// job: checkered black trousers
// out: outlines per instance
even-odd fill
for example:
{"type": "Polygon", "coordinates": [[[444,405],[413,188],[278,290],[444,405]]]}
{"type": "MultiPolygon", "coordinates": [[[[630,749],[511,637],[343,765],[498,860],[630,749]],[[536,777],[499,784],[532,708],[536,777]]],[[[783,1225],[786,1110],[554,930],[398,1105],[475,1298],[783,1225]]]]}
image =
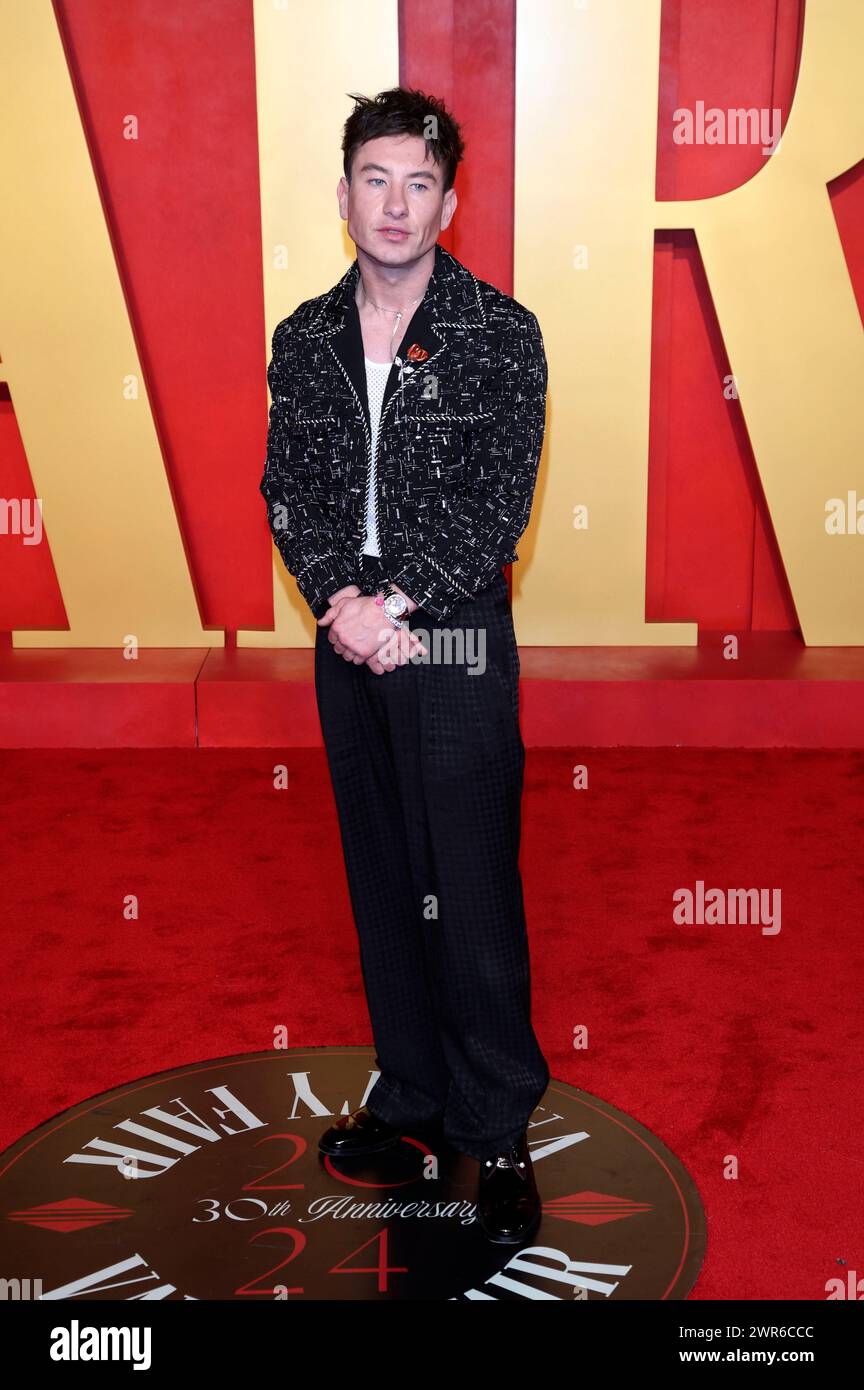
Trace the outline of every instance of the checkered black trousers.
{"type": "MultiPolygon", "coordinates": [[[[551,1075],[531,1024],[529,955],[518,854],[525,751],[518,725],[519,661],[506,582],[500,571],[490,588],[461,604],[441,623],[418,607],[408,621],[427,636],[428,658],[378,675],[334,652],[326,628],[318,628],[315,655],[316,696],[336,805],[379,1075],[368,1099],[369,1110],[391,1124],[408,1124],[442,1116],[445,1138],[457,1149],[481,1160],[517,1142],[551,1075]]],[[[375,592],[389,566],[375,557],[363,556],[363,592],[375,592]]]]}

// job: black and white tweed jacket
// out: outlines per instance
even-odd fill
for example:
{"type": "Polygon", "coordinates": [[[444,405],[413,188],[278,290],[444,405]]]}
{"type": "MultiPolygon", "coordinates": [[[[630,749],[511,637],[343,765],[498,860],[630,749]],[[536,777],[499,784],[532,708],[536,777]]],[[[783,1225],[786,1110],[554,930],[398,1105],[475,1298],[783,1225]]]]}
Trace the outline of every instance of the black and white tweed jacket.
{"type": "MultiPolygon", "coordinates": [[[[462,601],[487,588],[503,565],[519,558],[514,547],[528,524],[545,429],[547,366],[538,318],[516,300],[479,279],[438,243],[432,276],[401,342],[385,390],[377,447],[375,505],[381,554],[395,583],[435,620],[444,619],[462,601]]],[[[271,396],[266,461],[261,485],[274,542],[315,618],[324,615],[330,594],[352,582],[365,589],[358,561],[366,536],[367,489],[371,475],[371,432],[360,321],[354,297],[359,270],[357,259],[328,293],[303,302],[275,327],[267,375],[271,396]]]]}

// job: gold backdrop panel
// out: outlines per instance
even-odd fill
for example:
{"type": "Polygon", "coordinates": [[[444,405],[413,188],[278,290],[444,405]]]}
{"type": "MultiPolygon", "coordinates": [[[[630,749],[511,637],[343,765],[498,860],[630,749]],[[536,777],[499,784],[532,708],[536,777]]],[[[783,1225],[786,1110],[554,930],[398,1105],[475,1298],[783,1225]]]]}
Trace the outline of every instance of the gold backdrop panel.
{"type": "Polygon", "coordinates": [[[682,644],[696,641],[695,624],[644,624],[646,506],[653,240],[655,228],[695,228],[762,482],[806,642],[812,645],[858,645],[864,642],[864,538],[826,531],[826,506],[861,486],[864,451],[864,346],[859,315],[825,186],[864,154],[864,106],[861,102],[864,7],[858,0],[823,0],[807,6],[802,63],[791,116],[779,147],[754,179],[728,194],[698,202],[654,201],[660,0],[605,0],[582,7],[565,0],[542,0],[517,7],[516,293],[540,318],[550,363],[550,429],[534,514],[519,556],[525,560],[514,601],[520,642],[530,644],[682,644]],[[587,509],[588,528],[574,530],[574,508],[587,509]]]}
{"type": "MultiPolygon", "coordinates": [[[[274,326],[301,302],[329,290],[352,262],[356,253],[337,208],[336,187],[342,172],[341,129],[353,105],[347,94],[358,91],[370,96],[399,83],[397,0],[327,0],[326,4],[275,6],[271,0],[257,0],[254,9],[267,360],[274,326]]],[[[313,644],[317,625],[273,545],[275,633],[247,630],[238,633],[238,645],[261,647],[304,647],[313,644]]]]}
{"type": "Polygon", "coordinates": [[[119,276],[51,0],[0,0],[0,49],[3,55],[3,79],[0,83],[0,175],[5,203],[0,225],[0,353],[59,582],[70,629],[14,632],[14,647],[120,647],[131,638],[144,647],[223,646],[221,630],[203,630],[119,276]]]}

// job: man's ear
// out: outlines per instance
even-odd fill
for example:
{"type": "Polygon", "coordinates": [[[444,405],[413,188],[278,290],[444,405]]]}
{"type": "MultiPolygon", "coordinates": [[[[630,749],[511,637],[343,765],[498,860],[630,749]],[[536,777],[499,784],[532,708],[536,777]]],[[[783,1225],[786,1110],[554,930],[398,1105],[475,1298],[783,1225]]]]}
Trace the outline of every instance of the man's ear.
{"type": "Polygon", "coordinates": [[[348,212],[347,203],[349,191],[349,185],[343,173],[339,180],[336,188],[341,220],[347,220],[348,212]]]}
{"type": "Polygon", "coordinates": [[[458,204],[458,199],[454,188],[450,188],[444,195],[442,204],[441,225],[441,230],[446,229],[452,219],[458,204]]]}

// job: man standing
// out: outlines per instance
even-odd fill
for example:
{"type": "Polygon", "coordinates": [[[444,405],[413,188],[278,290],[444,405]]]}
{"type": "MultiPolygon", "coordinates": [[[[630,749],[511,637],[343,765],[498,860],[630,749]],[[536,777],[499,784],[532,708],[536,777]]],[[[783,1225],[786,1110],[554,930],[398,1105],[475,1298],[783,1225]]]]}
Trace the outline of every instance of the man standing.
{"type": "Polygon", "coordinates": [[[456,212],[455,171],[465,152],[458,125],[441,102],[420,92],[398,88],[356,101],[343,133],[344,172],[336,194],[358,257],[331,291],[303,303],[274,329],[268,377],[272,399],[265,470],[261,484],[274,541],[318,623],[315,656],[316,695],[337,811],[379,1073],[366,1105],[337,1121],[319,1138],[321,1152],[340,1156],[382,1151],[407,1132],[442,1139],[479,1161],[477,1220],[490,1240],[517,1243],[536,1227],[540,1206],[525,1129],[551,1075],[531,1024],[528,944],[518,861],[524,749],[518,725],[519,661],[503,565],[519,558],[514,548],[529,518],[545,427],[547,367],[538,320],[528,309],[473,274],[436,242],[456,212]]]}

